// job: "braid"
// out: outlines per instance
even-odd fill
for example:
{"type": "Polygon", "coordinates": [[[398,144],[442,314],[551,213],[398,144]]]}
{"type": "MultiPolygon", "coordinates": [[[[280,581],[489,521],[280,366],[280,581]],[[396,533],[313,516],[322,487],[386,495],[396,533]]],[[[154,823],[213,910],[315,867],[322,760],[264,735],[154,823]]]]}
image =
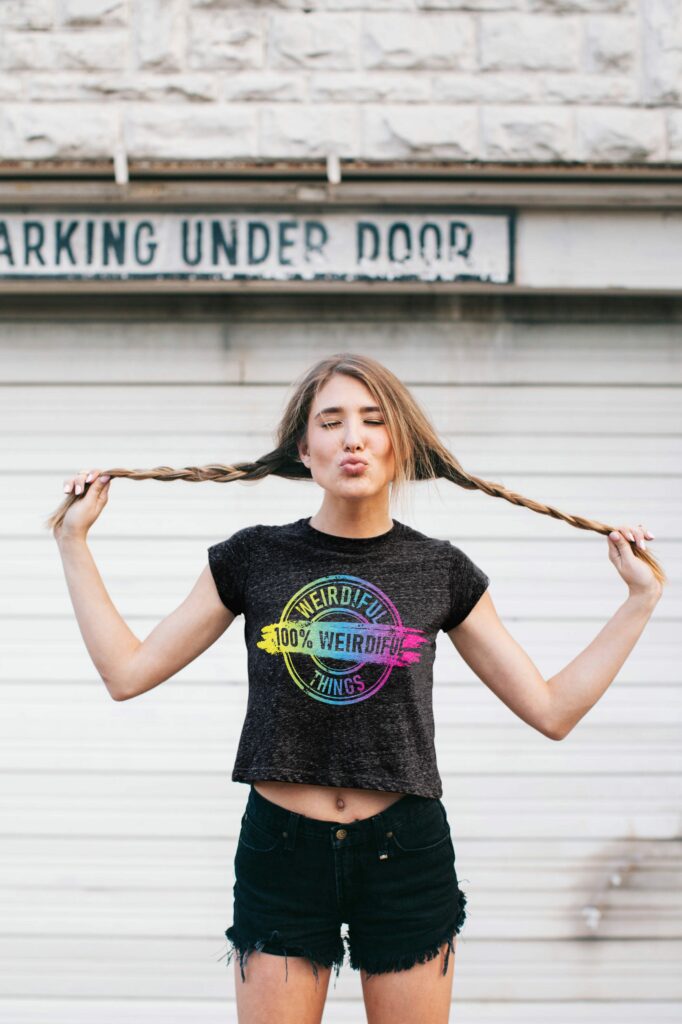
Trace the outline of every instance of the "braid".
{"type": "MultiPolygon", "coordinates": [[[[310,471],[300,460],[279,447],[253,462],[241,462],[230,465],[214,463],[198,467],[192,466],[176,469],[166,466],[158,466],[148,470],[132,470],[121,468],[106,469],[106,475],[137,480],[154,479],[162,481],[184,480],[188,482],[210,481],[224,483],[240,480],[244,482],[261,480],[270,475],[278,476],[287,479],[313,479],[310,471]]],[[[607,535],[617,527],[577,515],[570,515],[552,506],[533,500],[506,488],[503,484],[486,480],[467,472],[448,450],[439,445],[437,449],[426,453],[426,457],[415,457],[415,479],[422,480],[441,477],[468,490],[479,490],[493,497],[503,498],[511,503],[565,522],[574,527],[607,535]]],[[[52,531],[60,526],[68,509],[79,497],[70,493],[44,524],[52,531]]],[[[649,564],[656,579],[664,584],[667,578],[661,567],[648,550],[642,550],[633,545],[633,552],[649,564]]]]}
{"type": "MultiPolygon", "coordinates": [[[[177,469],[167,466],[158,466],[151,469],[127,469],[118,467],[104,470],[100,475],[137,480],[155,479],[161,481],[184,480],[188,482],[198,482],[209,481],[224,483],[240,480],[244,482],[260,480],[270,475],[275,475],[290,479],[312,478],[310,471],[303,463],[278,448],[252,462],[241,462],[230,465],[215,463],[197,467],[190,466],[177,469]]],[[[60,528],[68,508],[81,497],[69,493],[60,505],[45,521],[45,527],[53,531],[60,528]]]]}
{"type": "MultiPolygon", "coordinates": [[[[468,489],[477,489],[493,497],[503,498],[512,504],[530,509],[530,510],[565,522],[577,528],[607,535],[617,528],[596,520],[577,515],[567,514],[555,507],[531,499],[508,489],[502,484],[489,481],[466,472],[455,458],[448,453],[450,457],[446,459],[440,458],[441,470],[438,475],[468,489]]],[[[634,554],[649,565],[656,579],[662,584],[668,581],[665,572],[649,551],[638,548],[634,542],[630,542],[634,554]]]]}

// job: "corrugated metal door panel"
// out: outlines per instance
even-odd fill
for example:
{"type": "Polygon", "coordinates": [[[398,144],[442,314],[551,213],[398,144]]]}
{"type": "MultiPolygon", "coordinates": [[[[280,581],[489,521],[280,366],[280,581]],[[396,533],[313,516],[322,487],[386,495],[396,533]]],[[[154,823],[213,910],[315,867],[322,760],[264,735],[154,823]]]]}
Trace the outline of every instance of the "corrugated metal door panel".
{"type": "MultiPolygon", "coordinates": [[[[35,440],[59,425],[64,432],[54,437],[55,451],[72,452],[73,435],[81,432],[84,420],[90,425],[88,437],[117,451],[118,438],[151,451],[160,441],[196,453],[196,446],[252,443],[254,448],[274,439],[276,424],[291,389],[288,384],[239,384],[209,380],[202,383],[150,385],[128,381],[118,385],[98,380],[90,387],[72,383],[54,384],[37,378],[34,383],[13,383],[3,391],[0,420],[3,459],[9,459],[17,443],[28,456],[41,451],[35,440]],[[8,446],[5,432],[10,434],[15,444],[8,446]]],[[[541,386],[495,382],[494,386],[472,383],[463,378],[447,384],[437,380],[428,385],[410,385],[414,396],[425,406],[437,430],[493,457],[503,453],[528,460],[552,450],[568,459],[565,441],[568,432],[579,456],[591,445],[597,458],[606,445],[610,454],[617,454],[614,435],[631,439],[635,457],[651,436],[670,446],[679,445],[681,419],[678,387],[662,380],[660,384],[629,386],[607,381],[591,382],[589,387],[552,380],[541,386]],[[517,438],[527,436],[526,447],[520,448],[517,438]]],[[[410,384],[409,367],[401,379],[410,384]]]]}
{"type": "Polygon", "coordinates": [[[0,320],[0,345],[4,353],[3,378],[16,383],[55,382],[146,383],[280,383],[286,386],[316,358],[339,351],[362,351],[382,359],[395,373],[412,384],[563,384],[679,385],[682,379],[682,354],[679,324],[645,323],[640,324],[447,322],[347,320],[339,302],[337,318],[331,322],[307,318],[303,299],[298,323],[274,318],[269,323],[148,321],[15,323],[0,320]]]}
{"type": "MultiPolygon", "coordinates": [[[[658,776],[680,772],[680,724],[641,723],[636,719],[640,704],[625,711],[620,700],[617,715],[606,712],[598,725],[591,714],[559,749],[540,733],[533,742],[525,725],[508,714],[504,722],[488,714],[474,713],[463,700],[461,706],[452,701],[450,715],[456,722],[443,721],[442,707],[438,707],[437,728],[440,767],[449,799],[455,800],[469,774],[505,772],[511,774],[549,773],[553,775],[596,774],[658,776]]],[[[214,729],[206,725],[206,705],[195,701],[197,687],[185,690],[178,708],[157,707],[163,699],[158,695],[153,722],[127,720],[112,729],[107,706],[100,707],[98,715],[88,714],[96,740],[84,743],[81,729],[64,711],[70,687],[59,682],[60,701],[43,699],[43,711],[33,727],[23,727],[17,736],[16,722],[8,717],[0,751],[0,771],[108,771],[124,745],[126,771],[201,772],[225,771],[237,741],[238,716],[243,713],[243,694],[215,713],[232,715],[230,727],[219,718],[214,729]],[[54,722],[59,723],[59,737],[54,734],[54,722]]],[[[21,684],[24,698],[15,715],[34,714],[40,685],[21,684]]],[[[663,703],[667,708],[669,698],[666,690],[663,703]]],[[[644,698],[648,688],[642,687],[640,692],[644,698]]]]}
{"type": "MultiPolygon", "coordinates": [[[[511,777],[518,794],[502,803],[502,795],[508,792],[506,772],[499,770],[497,774],[470,776],[451,781],[446,801],[457,821],[456,839],[465,834],[495,838],[498,834],[531,841],[540,835],[564,840],[573,835],[602,839],[606,845],[626,836],[636,839],[654,838],[675,841],[678,837],[680,796],[671,773],[656,780],[643,776],[646,795],[635,793],[626,800],[617,801],[609,794],[570,797],[560,783],[574,783],[575,794],[588,793],[598,776],[556,776],[539,793],[533,775],[511,777]],[[655,800],[650,799],[649,792],[657,788],[661,795],[655,800]]],[[[236,814],[248,791],[246,786],[226,804],[229,782],[220,779],[223,789],[211,796],[203,796],[206,779],[194,780],[192,792],[183,794],[178,773],[167,773],[161,796],[146,791],[141,777],[138,785],[121,783],[112,794],[102,778],[102,793],[93,795],[79,783],[78,773],[63,773],[58,780],[63,789],[56,793],[48,784],[21,787],[22,794],[2,799],[3,810],[9,817],[11,832],[32,835],[85,833],[94,836],[128,835],[164,837],[179,834],[187,836],[219,835],[228,809],[236,814]]],[[[633,776],[610,777],[612,791],[632,790],[633,776]]],[[[118,758],[113,759],[122,774],[125,770],[118,758]]],[[[217,763],[212,774],[222,774],[217,763]]],[[[642,929],[650,927],[642,920],[642,929]]]]}
{"type": "MultiPolygon", "coordinates": [[[[467,470],[551,505],[604,521],[644,520],[661,541],[653,547],[675,579],[679,564],[680,332],[673,320],[605,318],[596,300],[583,318],[558,318],[546,298],[516,304],[509,320],[492,299],[471,318],[450,315],[472,306],[412,298],[409,307],[378,301],[235,301],[235,315],[192,317],[130,314],[80,317],[77,303],[60,318],[0,320],[3,390],[0,405],[1,555],[7,568],[0,609],[11,627],[0,670],[0,767],[10,779],[0,803],[1,865],[7,881],[3,918],[0,1014],[15,1021],[63,1019],[202,1021],[236,1019],[235,1004],[222,1001],[234,978],[219,959],[231,913],[232,857],[246,788],[228,780],[246,699],[243,619],[180,676],[133,702],[112,703],[88,658],[72,613],[53,540],[41,530],[42,518],[61,501],[61,478],[83,465],[149,466],[247,460],[268,451],[291,381],[318,356],[341,349],[366,351],[385,362],[408,383],[467,470]],[[108,999],[120,994],[122,978],[127,999],[115,1011],[108,999]]],[[[566,740],[557,745],[526,726],[475,679],[443,635],[434,676],[439,757],[462,883],[469,893],[470,918],[458,944],[457,1012],[462,1021],[639,1021],[650,1013],[663,1023],[679,1010],[682,913],[679,905],[680,841],[679,612],[672,588],[609,692],[566,740]],[[594,938],[585,911],[593,904],[602,910],[594,938]]],[[[547,677],[588,643],[625,596],[601,538],[442,482],[417,488],[410,523],[460,544],[489,572],[499,614],[547,677]]],[[[282,522],[314,512],[321,496],[316,487],[272,479],[256,486],[194,488],[118,481],[90,542],[114,601],[141,637],[183,598],[204,565],[206,545],[253,521],[282,522]]],[[[325,1021],[362,1019],[359,978],[346,966],[329,993],[325,1021]]]]}

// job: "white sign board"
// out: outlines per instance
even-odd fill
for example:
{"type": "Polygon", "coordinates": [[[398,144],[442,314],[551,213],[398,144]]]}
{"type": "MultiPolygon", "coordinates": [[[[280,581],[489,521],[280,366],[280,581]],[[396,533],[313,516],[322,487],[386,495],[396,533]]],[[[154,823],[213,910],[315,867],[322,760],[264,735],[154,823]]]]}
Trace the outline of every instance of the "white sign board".
{"type": "Polygon", "coordinates": [[[37,279],[214,279],[218,280],[433,281],[480,281],[510,285],[514,279],[514,215],[510,212],[470,212],[459,209],[421,209],[412,211],[380,212],[220,211],[197,212],[77,211],[17,213],[0,211],[0,280],[37,279]]]}

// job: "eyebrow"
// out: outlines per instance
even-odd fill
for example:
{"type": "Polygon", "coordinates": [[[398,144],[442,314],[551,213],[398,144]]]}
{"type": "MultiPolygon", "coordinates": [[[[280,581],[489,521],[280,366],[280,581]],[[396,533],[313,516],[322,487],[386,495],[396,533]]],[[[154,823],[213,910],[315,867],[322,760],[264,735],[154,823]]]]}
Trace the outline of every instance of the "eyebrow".
{"type": "MultiPolygon", "coordinates": [[[[319,411],[314,418],[317,418],[325,414],[338,413],[343,412],[345,408],[338,406],[334,406],[330,407],[327,407],[319,411]]],[[[379,406],[366,406],[362,407],[361,406],[359,411],[363,413],[370,412],[382,412],[379,406]]]]}

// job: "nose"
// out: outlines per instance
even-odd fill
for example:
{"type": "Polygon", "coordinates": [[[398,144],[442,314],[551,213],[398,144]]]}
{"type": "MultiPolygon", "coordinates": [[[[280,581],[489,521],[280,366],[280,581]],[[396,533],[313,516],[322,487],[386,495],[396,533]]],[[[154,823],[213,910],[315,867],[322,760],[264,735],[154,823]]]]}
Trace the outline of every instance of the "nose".
{"type": "Polygon", "coordinates": [[[344,446],[344,450],[353,451],[363,447],[363,443],[361,437],[361,428],[357,425],[349,418],[345,429],[344,446]]]}

